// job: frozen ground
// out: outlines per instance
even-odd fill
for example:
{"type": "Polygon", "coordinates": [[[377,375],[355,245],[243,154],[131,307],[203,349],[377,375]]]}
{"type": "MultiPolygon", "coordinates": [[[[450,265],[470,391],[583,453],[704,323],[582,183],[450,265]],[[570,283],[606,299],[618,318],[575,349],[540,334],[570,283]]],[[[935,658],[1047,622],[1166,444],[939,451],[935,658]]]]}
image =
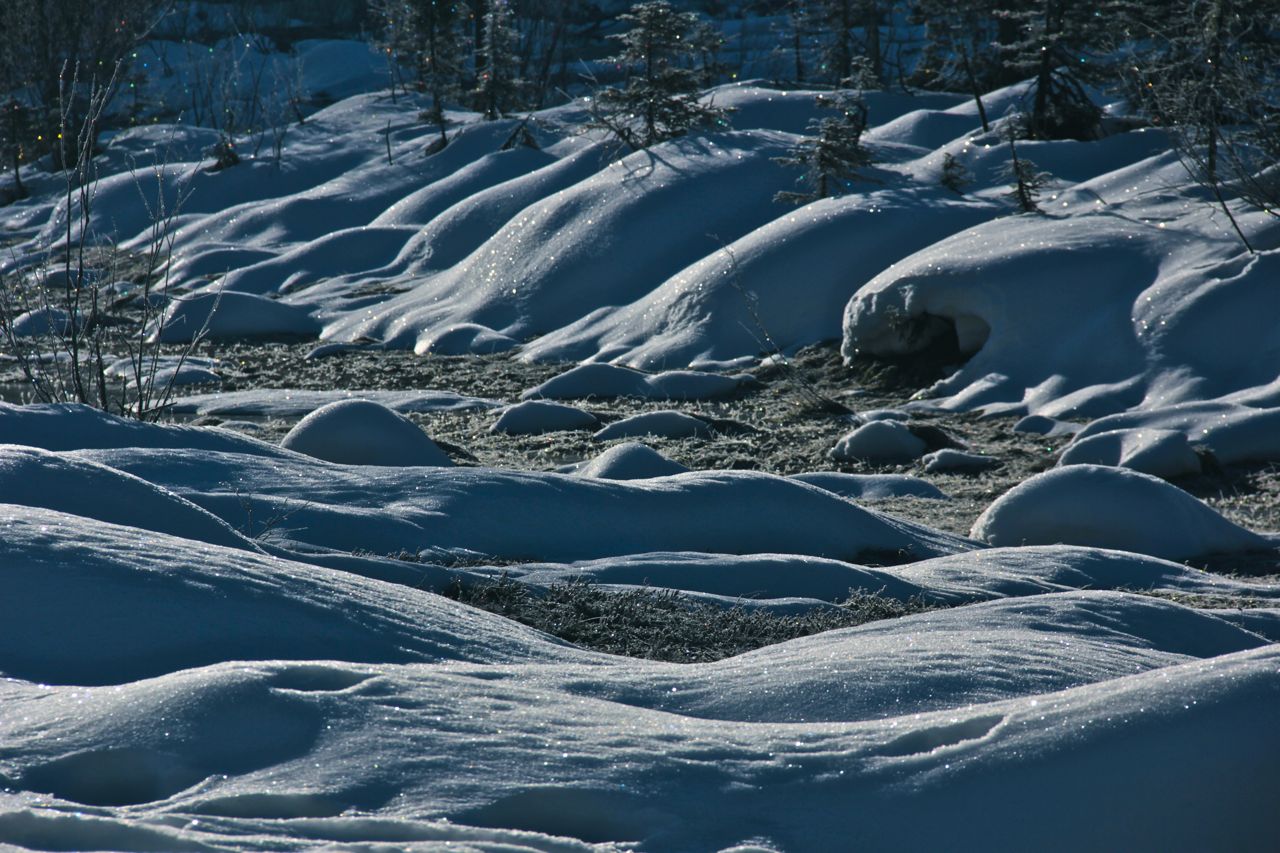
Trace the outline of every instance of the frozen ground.
{"type": "MultiPolygon", "coordinates": [[[[207,328],[192,362],[163,361],[183,385],[172,423],[142,425],[72,406],[0,406],[0,845],[32,849],[196,850],[383,849],[582,850],[1034,849],[1271,850],[1279,833],[1280,441],[1275,224],[1232,201],[1260,252],[1248,256],[1150,128],[1087,142],[1027,142],[1024,153],[1056,176],[1042,215],[1013,215],[1003,197],[1004,146],[961,97],[868,93],[876,165],[844,196],[793,209],[771,201],[796,178],[776,163],[814,113],[813,94],[739,83],[716,94],[736,111],[733,127],[626,155],[573,129],[581,103],[544,111],[529,123],[538,147],[502,148],[517,124],[456,112],[450,146],[430,157],[415,103],[368,91],[368,51],[316,42],[326,87],[342,98],[290,130],[284,155],[208,172],[201,130],[141,127],[110,139],[88,216],[59,200],[55,179],[32,172],[33,199],[3,209],[6,274],[25,275],[70,229],[136,254],[147,240],[146,192],[177,200],[164,341],[207,328]],[[759,620],[826,619],[845,602],[887,602],[873,620],[721,655],[656,655],[759,620]],[[674,607],[619,655],[563,639],[639,616],[615,604],[658,600],[674,607]],[[475,606],[496,585],[570,602],[534,628],[475,606]],[[964,195],[937,183],[948,152],[974,175],[964,195]],[[587,607],[583,583],[616,605],[587,607]]],[[[1002,117],[1023,96],[1019,86],[989,95],[988,110],[1002,117]]]]}

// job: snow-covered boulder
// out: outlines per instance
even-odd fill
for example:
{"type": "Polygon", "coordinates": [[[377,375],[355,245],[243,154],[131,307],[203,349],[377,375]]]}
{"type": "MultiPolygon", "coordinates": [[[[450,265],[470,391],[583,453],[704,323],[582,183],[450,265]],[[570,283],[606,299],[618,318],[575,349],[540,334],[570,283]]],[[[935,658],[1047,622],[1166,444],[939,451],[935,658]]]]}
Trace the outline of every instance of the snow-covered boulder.
{"type": "Polygon", "coordinates": [[[1160,429],[1121,429],[1094,434],[1075,441],[1067,447],[1059,459],[1058,465],[1089,464],[1119,466],[1164,478],[1169,478],[1201,472],[1201,464],[1199,458],[1182,431],[1160,429]]]}
{"type": "Polygon", "coordinates": [[[875,464],[899,464],[911,462],[921,457],[928,448],[926,442],[912,433],[906,425],[897,420],[876,420],[859,427],[842,438],[830,452],[831,458],[838,461],[859,461],[875,464]]]}
{"type": "Polygon", "coordinates": [[[1156,477],[1120,468],[1082,464],[1059,468],[1036,475],[1010,490],[989,506],[974,523],[970,537],[998,546],[1065,544],[1111,548],[1173,560],[1193,558],[1214,553],[1270,549],[1275,541],[1236,525],[1194,497],[1156,477]]]}
{"type": "Polygon", "coordinates": [[[330,403],[310,413],[291,429],[281,442],[282,447],[330,462],[354,465],[451,467],[453,462],[419,427],[403,415],[381,404],[368,400],[352,399],[330,403]]]}
{"type": "Polygon", "coordinates": [[[711,425],[704,419],[674,410],[662,410],[653,412],[647,412],[622,419],[606,426],[595,433],[593,437],[598,440],[607,440],[653,436],[669,438],[706,438],[714,434],[711,425]]]}
{"type": "Polygon", "coordinates": [[[533,434],[556,431],[593,429],[599,425],[599,419],[591,413],[573,406],[541,400],[527,400],[502,410],[489,431],[517,435],[533,434]]]}
{"type": "Polygon", "coordinates": [[[628,442],[612,447],[595,457],[574,467],[574,474],[585,477],[613,480],[629,480],[646,479],[684,473],[690,469],[662,455],[657,451],[639,442],[628,442]]]}

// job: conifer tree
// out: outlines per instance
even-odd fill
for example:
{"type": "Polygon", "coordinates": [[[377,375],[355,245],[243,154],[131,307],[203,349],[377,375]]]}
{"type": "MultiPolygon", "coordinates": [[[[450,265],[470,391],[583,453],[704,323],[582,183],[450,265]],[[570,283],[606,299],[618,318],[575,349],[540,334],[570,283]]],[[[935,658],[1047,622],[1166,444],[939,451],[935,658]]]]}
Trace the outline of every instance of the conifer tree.
{"type": "Polygon", "coordinates": [[[393,53],[393,60],[414,67],[418,87],[430,96],[430,105],[422,117],[439,128],[439,138],[431,148],[438,151],[448,143],[444,110],[446,102],[460,97],[462,90],[462,69],[465,46],[461,26],[467,8],[464,4],[450,0],[379,0],[373,11],[383,21],[385,42],[393,53]]]}
{"type": "Polygon", "coordinates": [[[873,162],[871,152],[862,144],[861,137],[867,126],[868,110],[860,92],[847,90],[817,97],[818,106],[836,111],[837,115],[813,121],[810,125],[813,135],[805,138],[788,156],[776,159],[783,165],[799,167],[805,170],[799,182],[805,188],[801,191],[784,191],[777,194],[774,200],[796,204],[804,204],[839,194],[847,183],[860,177],[859,170],[873,162]]]}
{"type": "Polygon", "coordinates": [[[1048,139],[1067,138],[1089,139],[1096,134],[1101,112],[1088,95],[1086,87],[1105,78],[1108,70],[1097,48],[1104,41],[1108,26],[1123,25],[1123,19],[1113,15],[1116,3],[1086,3],[1075,0],[998,0],[995,16],[1007,23],[1017,37],[1000,47],[1003,64],[1009,72],[1021,78],[1032,77],[1030,109],[1026,116],[1025,129],[1032,138],[1048,139]]]}
{"type": "Polygon", "coordinates": [[[1010,162],[1005,169],[1005,175],[1013,182],[1006,197],[1015,204],[1021,213],[1042,213],[1038,203],[1039,195],[1050,177],[1047,173],[1039,172],[1033,162],[1019,155],[1015,140],[1020,135],[1019,128],[1027,120],[1022,115],[1012,117],[1003,132],[1010,148],[1010,162]]]}
{"type": "Polygon", "coordinates": [[[519,40],[518,34],[514,28],[512,11],[509,0],[490,0],[484,18],[482,45],[483,66],[478,69],[477,84],[474,94],[486,119],[495,120],[516,104],[522,84],[519,78],[519,60],[516,53],[519,40]]]}
{"type": "Polygon", "coordinates": [[[683,134],[696,127],[722,120],[726,111],[700,102],[698,88],[696,35],[700,22],[695,14],[678,11],[666,0],[638,3],[619,18],[630,26],[626,32],[613,36],[620,43],[620,52],[610,59],[626,69],[628,76],[624,87],[608,87],[596,92],[592,125],[607,129],[634,151],[683,134]]]}
{"type": "Polygon", "coordinates": [[[1280,0],[1214,0],[1171,7],[1148,0],[1138,5],[1128,49],[1126,81],[1139,103],[1172,134],[1176,148],[1192,177],[1211,190],[1247,247],[1252,248],[1237,224],[1223,196],[1223,185],[1229,182],[1236,193],[1260,209],[1280,217],[1280,180],[1274,176],[1274,165],[1280,161],[1280,0]]]}

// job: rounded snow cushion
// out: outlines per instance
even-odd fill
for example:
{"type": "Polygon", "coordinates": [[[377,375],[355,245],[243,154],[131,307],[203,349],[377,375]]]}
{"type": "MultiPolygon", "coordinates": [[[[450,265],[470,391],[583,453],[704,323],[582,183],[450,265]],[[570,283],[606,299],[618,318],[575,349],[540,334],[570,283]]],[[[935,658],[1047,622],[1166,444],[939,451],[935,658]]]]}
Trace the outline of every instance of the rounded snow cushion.
{"type": "Polygon", "coordinates": [[[927,449],[926,442],[914,435],[906,425],[894,420],[876,420],[859,427],[841,439],[829,454],[835,460],[860,461],[877,464],[896,464],[912,462],[924,454],[927,449]]]}
{"type": "Polygon", "coordinates": [[[987,455],[960,451],[949,447],[925,455],[922,459],[925,473],[979,473],[1003,464],[998,458],[987,455]]]}
{"type": "Polygon", "coordinates": [[[489,431],[516,435],[596,428],[599,424],[598,418],[587,411],[564,404],[535,400],[530,400],[505,408],[489,431]]]}
{"type": "Polygon", "coordinates": [[[996,546],[1062,544],[1110,548],[1172,560],[1182,560],[1214,553],[1268,549],[1273,547],[1271,540],[1237,526],[1194,497],[1156,477],[1122,468],[1082,464],[1053,469],[1030,478],[997,499],[981,514],[972,527],[971,537],[996,546]]]}
{"type": "Polygon", "coordinates": [[[808,472],[790,475],[790,479],[801,481],[849,499],[869,501],[908,497],[932,499],[948,499],[947,495],[935,485],[917,477],[903,474],[855,474],[836,472],[808,472]]]}
{"type": "Polygon", "coordinates": [[[71,323],[70,314],[64,310],[51,306],[34,309],[20,314],[13,319],[10,328],[14,337],[27,337],[64,336],[68,333],[71,323]]]}
{"type": "Polygon", "coordinates": [[[1088,436],[1069,445],[1060,457],[1058,465],[1092,464],[1118,466],[1165,478],[1201,472],[1200,459],[1182,431],[1163,429],[1120,429],[1088,436]]]}
{"type": "Polygon", "coordinates": [[[202,336],[211,339],[260,338],[318,334],[320,326],[306,311],[299,307],[253,294],[225,291],[220,293],[204,293],[174,300],[165,311],[162,324],[151,331],[150,341],[161,343],[185,343],[202,336]]]}
{"type": "Polygon", "coordinates": [[[684,473],[690,470],[681,464],[667,458],[648,446],[637,442],[628,442],[610,448],[596,457],[581,464],[575,472],[580,476],[602,479],[621,480],[646,479],[684,473]]]}
{"type": "Polygon", "coordinates": [[[712,433],[710,425],[703,419],[673,410],[654,411],[622,419],[605,427],[594,434],[596,440],[606,440],[646,436],[654,436],[670,438],[710,437],[712,433]]]}
{"type": "Polygon", "coordinates": [[[438,334],[419,340],[415,347],[415,353],[420,354],[454,355],[489,354],[508,351],[519,346],[519,342],[488,327],[472,323],[461,323],[449,326],[438,334]]]}
{"type": "Polygon", "coordinates": [[[366,400],[352,399],[327,404],[305,416],[282,440],[282,447],[320,459],[341,464],[388,466],[426,466],[451,467],[453,462],[419,427],[403,415],[381,404],[366,400]]]}

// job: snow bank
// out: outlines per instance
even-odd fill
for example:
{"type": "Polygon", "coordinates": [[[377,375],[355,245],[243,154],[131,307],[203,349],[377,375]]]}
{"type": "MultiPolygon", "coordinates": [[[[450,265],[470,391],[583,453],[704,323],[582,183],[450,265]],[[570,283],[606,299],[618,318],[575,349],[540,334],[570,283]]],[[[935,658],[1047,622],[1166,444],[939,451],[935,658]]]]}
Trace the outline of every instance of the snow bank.
{"type": "MultiPolygon", "coordinates": [[[[7,677],[62,684],[117,684],[227,660],[332,660],[373,662],[557,660],[584,659],[538,633],[409,586],[394,585],[196,540],[178,523],[164,525],[183,537],[110,524],[93,518],[10,504],[14,496],[5,494],[0,512],[5,532],[0,548],[5,595],[0,597],[0,672],[7,677]]],[[[312,675],[317,684],[343,682],[341,667],[315,666],[312,675]]],[[[118,486],[101,494],[114,502],[137,496],[118,486]]],[[[430,566],[419,570],[424,581],[432,577],[430,566]]]]}
{"type": "Polygon", "coordinates": [[[70,514],[230,547],[254,549],[254,545],[221,520],[178,495],[126,473],[94,462],[34,448],[14,445],[0,445],[0,502],[47,508],[70,514]]]}
{"type": "Polygon", "coordinates": [[[1056,469],[1033,476],[993,502],[974,523],[970,536],[997,546],[1062,543],[1117,549],[1177,560],[1224,552],[1271,549],[1276,545],[1272,540],[1239,527],[1193,497],[1155,477],[1125,469],[1081,464],[1056,469]]]}
{"type": "Polygon", "coordinates": [[[751,131],[671,141],[631,155],[523,210],[457,264],[372,309],[326,328],[325,337],[348,340],[364,336],[421,349],[422,342],[443,327],[465,322],[482,325],[515,339],[553,331],[603,306],[636,299],[685,266],[715,250],[719,240],[733,240],[773,218],[769,201],[791,178],[772,160],[784,154],[792,138],[783,133],[751,131]],[[674,209],[699,222],[699,229],[684,229],[669,213],[674,209]],[[663,251],[654,253],[650,247],[660,233],[663,251]]]}
{"type": "Polygon", "coordinates": [[[717,232],[725,244],[709,247],[702,257],[663,281],[654,282],[651,292],[617,300],[612,307],[586,314],[524,347],[523,357],[534,360],[609,360],[651,369],[680,365],[724,363],[778,349],[786,350],[838,337],[840,309],[858,288],[888,266],[916,250],[991,217],[997,209],[987,204],[944,197],[940,191],[907,189],[877,191],[824,200],[792,210],[775,203],[769,222],[734,241],[726,232],[717,232]]]}
{"type": "Polygon", "coordinates": [[[415,553],[427,548],[442,554],[486,555],[499,560],[577,560],[651,551],[699,551],[711,553],[792,553],[851,560],[867,553],[881,562],[918,559],[975,547],[970,541],[863,509],[828,492],[785,478],[751,472],[699,472],[651,480],[622,482],[562,475],[470,468],[373,468],[337,466],[293,454],[267,459],[232,454],[130,450],[88,451],[83,455],[169,488],[243,529],[276,516],[280,520],[264,535],[276,546],[307,550],[319,547],[378,554],[415,553]]]}

